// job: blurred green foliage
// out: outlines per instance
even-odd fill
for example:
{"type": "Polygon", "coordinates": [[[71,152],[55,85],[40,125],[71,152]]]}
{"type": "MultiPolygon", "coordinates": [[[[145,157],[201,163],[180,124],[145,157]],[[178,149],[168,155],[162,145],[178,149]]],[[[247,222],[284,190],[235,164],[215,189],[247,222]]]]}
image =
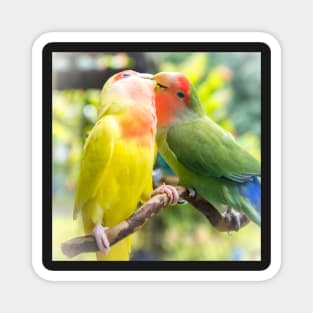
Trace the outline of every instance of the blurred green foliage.
{"type": "MultiPolygon", "coordinates": [[[[141,57],[149,60],[146,72],[171,71],[181,72],[188,76],[196,88],[206,113],[223,127],[234,134],[239,142],[252,154],[260,159],[260,56],[256,53],[143,53],[141,57]]],[[[260,259],[260,229],[251,223],[237,233],[228,234],[215,231],[201,214],[187,204],[164,209],[162,213],[150,220],[142,229],[133,235],[132,258],[138,260],[255,260],[260,259]]],[[[64,241],[75,236],[81,235],[83,231],[80,221],[72,221],[72,210],[82,148],[87,133],[92,127],[96,119],[96,110],[100,89],[55,90],[53,92],[53,258],[58,259],[65,259],[60,250],[60,244],[64,241]]],[[[127,57],[128,67],[136,69],[136,60],[127,57]]],[[[94,254],[84,254],[76,259],[94,259],[94,254]]],[[[116,56],[105,55],[101,60],[115,60],[116,56]]],[[[159,161],[155,167],[165,170],[166,165],[159,161]]],[[[124,67],[121,61],[119,69],[119,64],[114,64],[117,72],[124,67]]]]}

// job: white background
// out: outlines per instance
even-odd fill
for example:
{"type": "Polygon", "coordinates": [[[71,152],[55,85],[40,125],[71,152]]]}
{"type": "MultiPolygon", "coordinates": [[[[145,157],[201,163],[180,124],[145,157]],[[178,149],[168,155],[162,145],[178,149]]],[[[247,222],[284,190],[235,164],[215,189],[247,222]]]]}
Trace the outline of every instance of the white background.
{"type": "Polygon", "coordinates": [[[281,168],[281,98],[280,92],[281,86],[280,78],[281,66],[281,50],[278,42],[273,36],[263,32],[148,32],[58,32],[42,34],[33,45],[32,64],[32,161],[32,196],[32,226],[33,230],[32,237],[32,261],[34,269],[39,276],[45,279],[55,281],[182,281],[258,281],[272,278],[279,270],[281,262],[281,189],[280,184],[281,168]],[[267,44],[271,52],[271,104],[271,122],[272,126],[271,139],[271,191],[273,195],[271,199],[271,206],[276,209],[271,211],[271,263],[265,271],[233,271],[229,272],[217,271],[191,271],[187,272],[173,271],[93,271],[51,271],[43,267],[42,258],[42,165],[42,51],[47,44],[53,42],[76,42],[74,41],[90,42],[94,41],[121,42],[129,41],[136,42],[147,42],[151,41],[160,42],[204,41],[213,42],[261,42],[267,44]]]}
{"type": "Polygon", "coordinates": [[[2,211],[0,228],[1,236],[1,311],[12,312],[26,311],[35,312],[91,312],[96,310],[118,312],[130,311],[145,312],[189,312],[193,310],[224,312],[260,312],[290,310],[308,312],[311,307],[311,288],[309,279],[312,275],[311,228],[313,215],[311,199],[312,173],[312,81],[312,21],[309,1],[288,2],[278,1],[236,1],[232,2],[220,1],[214,3],[195,0],[191,2],[173,1],[129,1],[125,5],[118,1],[83,1],[55,1],[48,3],[43,1],[7,2],[1,7],[1,54],[0,58],[1,82],[1,158],[0,162],[2,211]],[[265,31],[273,34],[279,39],[283,52],[283,133],[284,137],[283,154],[283,264],[280,273],[270,281],[254,283],[81,283],[49,283],[38,278],[31,268],[31,195],[30,167],[31,161],[31,45],[35,38],[43,32],[64,30],[71,31],[146,30],[243,31],[265,31]]]}

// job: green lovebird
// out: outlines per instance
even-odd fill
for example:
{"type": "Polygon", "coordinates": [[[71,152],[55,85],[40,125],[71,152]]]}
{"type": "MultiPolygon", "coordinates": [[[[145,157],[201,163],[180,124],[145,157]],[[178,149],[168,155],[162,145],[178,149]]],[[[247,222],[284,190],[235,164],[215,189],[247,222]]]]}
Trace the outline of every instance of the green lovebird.
{"type": "Polygon", "coordinates": [[[260,214],[261,206],[260,163],[237,143],[232,134],[223,129],[205,114],[196,92],[189,80],[182,73],[168,72],[160,72],[151,78],[156,82],[155,95],[156,112],[158,120],[157,141],[159,152],[179,178],[181,184],[195,190],[197,195],[209,202],[220,211],[231,207],[246,214],[252,221],[259,225],[261,220],[260,214]]]}

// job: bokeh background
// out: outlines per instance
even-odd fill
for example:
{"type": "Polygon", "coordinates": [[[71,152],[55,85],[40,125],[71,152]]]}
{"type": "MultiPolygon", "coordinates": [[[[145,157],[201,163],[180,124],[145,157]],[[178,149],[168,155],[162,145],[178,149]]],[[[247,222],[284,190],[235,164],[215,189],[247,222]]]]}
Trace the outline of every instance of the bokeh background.
{"type": "MultiPolygon", "coordinates": [[[[125,69],[133,69],[140,72],[178,71],[187,75],[196,87],[206,113],[224,128],[233,133],[241,144],[257,158],[260,159],[260,79],[261,59],[259,53],[248,52],[186,53],[150,52],[146,53],[53,53],[53,260],[66,260],[60,249],[61,243],[73,237],[84,234],[80,219],[73,221],[72,212],[81,154],[86,134],[94,126],[100,90],[107,78],[115,73],[125,69]]],[[[188,205],[179,205],[164,210],[157,216],[153,218],[139,231],[133,235],[132,260],[260,260],[260,228],[251,223],[238,232],[226,233],[218,233],[200,213],[188,205]]],[[[155,167],[156,171],[171,175],[171,171],[159,155],[155,167]]],[[[74,258],[78,260],[95,260],[94,254],[86,254],[74,258]]]]}

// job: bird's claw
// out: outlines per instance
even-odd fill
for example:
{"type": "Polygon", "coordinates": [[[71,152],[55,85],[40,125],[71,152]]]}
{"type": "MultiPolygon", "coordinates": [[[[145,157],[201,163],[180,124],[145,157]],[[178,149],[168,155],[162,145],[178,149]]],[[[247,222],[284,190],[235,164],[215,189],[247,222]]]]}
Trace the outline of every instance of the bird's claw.
{"type": "Polygon", "coordinates": [[[151,195],[152,196],[159,194],[163,194],[165,193],[168,197],[168,201],[167,205],[176,205],[178,202],[180,197],[176,188],[170,185],[167,185],[163,184],[154,190],[151,195]]]}
{"type": "Polygon", "coordinates": [[[189,187],[187,187],[187,190],[189,194],[189,197],[194,198],[196,197],[196,192],[193,188],[189,187]]]}
{"type": "Polygon", "coordinates": [[[110,249],[110,243],[106,235],[105,230],[109,229],[107,228],[109,227],[104,227],[99,223],[97,223],[91,233],[91,237],[92,235],[95,239],[98,247],[101,252],[105,255],[107,255],[110,249]]]}
{"type": "Polygon", "coordinates": [[[247,224],[248,220],[248,219],[245,215],[238,212],[233,209],[234,208],[228,207],[226,211],[222,214],[223,218],[223,219],[227,225],[230,232],[232,230],[237,231],[242,227],[247,224]]]}

